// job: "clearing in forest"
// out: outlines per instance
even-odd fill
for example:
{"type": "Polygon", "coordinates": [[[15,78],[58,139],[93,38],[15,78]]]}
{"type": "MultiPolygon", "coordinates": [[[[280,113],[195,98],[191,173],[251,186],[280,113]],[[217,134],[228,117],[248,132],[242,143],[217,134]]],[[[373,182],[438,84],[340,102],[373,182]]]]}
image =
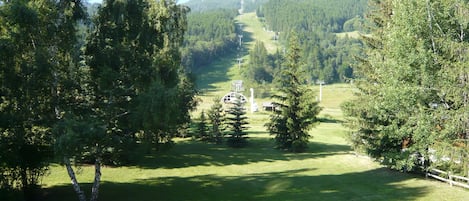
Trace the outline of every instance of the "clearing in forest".
{"type": "MultiPolygon", "coordinates": [[[[273,149],[273,141],[263,126],[269,116],[269,112],[262,111],[248,115],[250,119],[249,146],[241,149],[233,149],[223,145],[208,144],[190,139],[176,139],[176,145],[167,151],[144,155],[138,165],[118,168],[110,167],[103,168],[102,185],[100,192],[100,201],[121,201],[128,200],[151,201],[159,200],[170,201],[196,201],[223,200],[228,201],[251,200],[385,200],[466,200],[469,196],[469,191],[458,188],[453,188],[446,184],[422,178],[423,177],[388,170],[366,157],[355,155],[346,141],[347,130],[342,126],[343,120],[339,105],[352,96],[352,86],[345,84],[326,85],[323,90],[323,100],[321,104],[324,108],[320,116],[324,121],[310,132],[313,136],[307,152],[298,154],[288,153],[273,149]]],[[[232,80],[236,80],[242,78],[234,55],[219,60],[199,73],[198,83],[202,90],[200,110],[209,108],[214,96],[220,97],[230,90],[232,80]]],[[[44,179],[47,200],[53,201],[77,199],[69,183],[65,168],[59,165],[51,167],[51,174],[44,179]]],[[[245,47],[250,48],[254,40],[263,40],[271,53],[279,46],[271,40],[272,33],[265,31],[253,13],[247,13],[238,17],[238,22],[242,24],[246,35],[245,47]]],[[[91,183],[94,171],[91,167],[82,167],[79,176],[79,181],[91,183]]]]}

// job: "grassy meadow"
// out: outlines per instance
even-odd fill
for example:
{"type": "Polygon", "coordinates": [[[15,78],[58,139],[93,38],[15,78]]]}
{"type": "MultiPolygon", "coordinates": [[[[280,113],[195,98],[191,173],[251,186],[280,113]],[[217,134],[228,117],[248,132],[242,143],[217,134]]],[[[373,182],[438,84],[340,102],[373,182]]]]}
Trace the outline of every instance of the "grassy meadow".
{"type": "MultiPolygon", "coordinates": [[[[249,147],[238,149],[229,148],[225,145],[208,144],[191,139],[175,139],[176,145],[167,151],[144,155],[140,161],[133,166],[119,167],[103,167],[102,172],[102,182],[99,201],[213,201],[296,200],[300,201],[309,200],[328,201],[346,200],[367,201],[383,200],[399,201],[406,200],[439,201],[443,200],[460,201],[469,199],[469,191],[432,180],[428,180],[421,176],[401,173],[386,169],[367,157],[355,154],[346,141],[347,129],[342,126],[343,115],[339,107],[342,102],[352,98],[352,87],[348,84],[324,85],[321,117],[328,120],[316,126],[311,132],[312,138],[307,152],[298,154],[288,153],[273,148],[274,142],[263,126],[269,116],[269,112],[248,113],[249,122],[249,147]]],[[[221,97],[230,90],[232,80],[241,79],[235,56],[230,58],[223,58],[198,73],[198,84],[201,89],[199,110],[193,113],[196,117],[201,110],[208,110],[214,97],[221,97]]],[[[51,201],[78,200],[70,184],[65,168],[55,164],[51,168],[50,175],[43,179],[44,200],[51,201]]],[[[251,38],[261,38],[268,42],[266,38],[270,33],[263,31],[253,14],[249,13],[239,17],[238,22],[243,24],[251,38]]],[[[94,169],[88,166],[79,168],[78,179],[89,196],[94,169]]],[[[259,105],[269,99],[255,99],[259,105]]],[[[271,41],[267,47],[276,47],[271,41]]],[[[315,90],[319,91],[318,86],[312,86],[315,90]]],[[[247,43],[246,49],[253,44],[247,43]]],[[[247,93],[250,86],[245,86],[247,93]]]]}

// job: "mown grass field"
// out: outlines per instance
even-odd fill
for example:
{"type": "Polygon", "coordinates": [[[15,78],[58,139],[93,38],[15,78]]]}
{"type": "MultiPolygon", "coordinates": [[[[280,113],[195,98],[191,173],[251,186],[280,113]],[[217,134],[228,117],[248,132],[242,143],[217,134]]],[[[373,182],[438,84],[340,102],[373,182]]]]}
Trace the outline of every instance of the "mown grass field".
{"type": "MultiPolygon", "coordinates": [[[[103,183],[101,187],[100,200],[107,201],[121,201],[132,200],[153,201],[157,200],[172,201],[188,200],[186,201],[219,200],[233,201],[244,200],[395,200],[466,200],[469,195],[468,191],[414,175],[405,174],[386,169],[366,157],[355,155],[348,145],[344,137],[346,130],[337,123],[322,123],[310,133],[315,137],[311,140],[309,152],[298,154],[287,153],[274,149],[272,139],[257,125],[250,129],[250,143],[247,148],[239,149],[228,148],[224,145],[207,144],[189,139],[177,139],[177,145],[168,151],[146,156],[140,163],[134,166],[117,168],[107,167],[103,168],[103,183]]],[[[69,184],[65,169],[59,166],[54,166],[51,171],[51,175],[44,180],[46,193],[45,200],[57,201],[62,200],[76,200],[75,194],[69,184]]],[[[89,183],[83,187],[88,190],[94,173],[92,167],[82,167],[79,176],[80,182],[89,183]]]]}
{"type": "MultiPolygon", "coordinates": [[[[295,154],[273,149],[274,142],[263,126],[270,114],[263,111],[247,115],[250,119],[249,146],[241,149],[235,149],[222,145],[209,144],[190,139],[176,139],[176,145],[167,151],[144,155],[141,161],[133,166],[119,167],[103,167],[100,201],[207,201],[294,200],[302,201],[307,200],[330,201],[347,200],[365,201],[386,200],[396,201],[407,200],[438,201],[442,200],[463,201],[469,199],[469,191],[454,187],[416,175],[406,174],[389,170],[381,166],[367,157],[356,155],[346,141],[347,130],[342,126],[343,117],[339,105],[344,101],[352,98],[352,86],[345,84],[324,86],[321,117],[331,120],[320,124],[310,132],[314,136],[310,142],[310,149],[305,153],[295,154]]],[[[231,80],[240,79],[236,61],[231,58],[224,58],[199,73],[198,83],[202,90],[199,98],[203,101],[198,112],[209,108],[214,97],[220,97],[229,91],[231,80]]],[[[64,167],[56,165],[51,168],[50,175],[44,179],[44,200],[52,201],[77,200],[64,167]]],[[[82,186],[88,195],[94,172],[93,167],[81,167],[78,176],[79,182],[86,183],[82,186]]],[[[259,27],[245,23],[245,30],[259,30],[251,32],[251,37],[256,38],[263,31],[259,27]]],[[[255,99],[259,104],[269,99],[255,99]]],[[[250,16],[244,20],[254,20],[250,16]]],[[[239,22],[245,22],[240,17],[239,22]]]]}

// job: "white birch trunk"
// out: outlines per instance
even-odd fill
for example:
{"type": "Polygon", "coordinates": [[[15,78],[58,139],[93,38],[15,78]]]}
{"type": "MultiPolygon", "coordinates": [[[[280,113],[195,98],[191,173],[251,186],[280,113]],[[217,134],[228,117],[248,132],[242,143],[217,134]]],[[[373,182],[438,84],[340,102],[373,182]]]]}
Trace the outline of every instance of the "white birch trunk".
{"type": "Polygon", "coordinates": [[[101,177],[101,161],[98,157],[95,162],[95,176],[93,185],[92,190],[91,198],[90,201],[97,201],[99,193],[99,189],[101,177]]]}
{"type": "Polygon", "coordinates": [[[71,165],[70,160],[69,158],[65,157],[64,156],[64,160],[67,171],[69,176],[71,180],[72,185],[75,191],[78,195],[79,201],[86,201],[86,197],[84,193],[81,189],[77,180],[76,177],[75,173],[71,165]]]}

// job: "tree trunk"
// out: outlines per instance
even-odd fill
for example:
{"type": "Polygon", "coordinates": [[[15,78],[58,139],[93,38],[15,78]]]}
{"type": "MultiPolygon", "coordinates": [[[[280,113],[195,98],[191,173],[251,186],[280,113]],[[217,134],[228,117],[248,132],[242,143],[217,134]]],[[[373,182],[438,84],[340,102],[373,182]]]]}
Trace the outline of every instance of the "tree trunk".
{"type": "Polygon", "coordinates": [[[22,185],[22,189],[25,201],[33,201],[37,199],[36,195],[37,189],[38,187],[36,182],[32,181],[34,176],[32,175],[33,173],[27,171],[29,171],[27,167],[21,167],[20,172],[22,185]]]}
{"type": "Polygon", "coordinates": [[[66,166],[68,174],[71,180],[72,185],[75,191],[78,195],[79,201],[86,201],[86,197],[83,191],[82,191],[76,178],[76,176],[70,162],[70,159],[66,157],[64,157],[65,166],[66,166]]]}
{"type": "Polygon", "coordinates": [[[99,189],[101,177],[101,161],[98,157],[95,162],[95,176],[93,185],[92,190],[91,198],[90,201],[97,201],[99,192],[99,189]]]}

